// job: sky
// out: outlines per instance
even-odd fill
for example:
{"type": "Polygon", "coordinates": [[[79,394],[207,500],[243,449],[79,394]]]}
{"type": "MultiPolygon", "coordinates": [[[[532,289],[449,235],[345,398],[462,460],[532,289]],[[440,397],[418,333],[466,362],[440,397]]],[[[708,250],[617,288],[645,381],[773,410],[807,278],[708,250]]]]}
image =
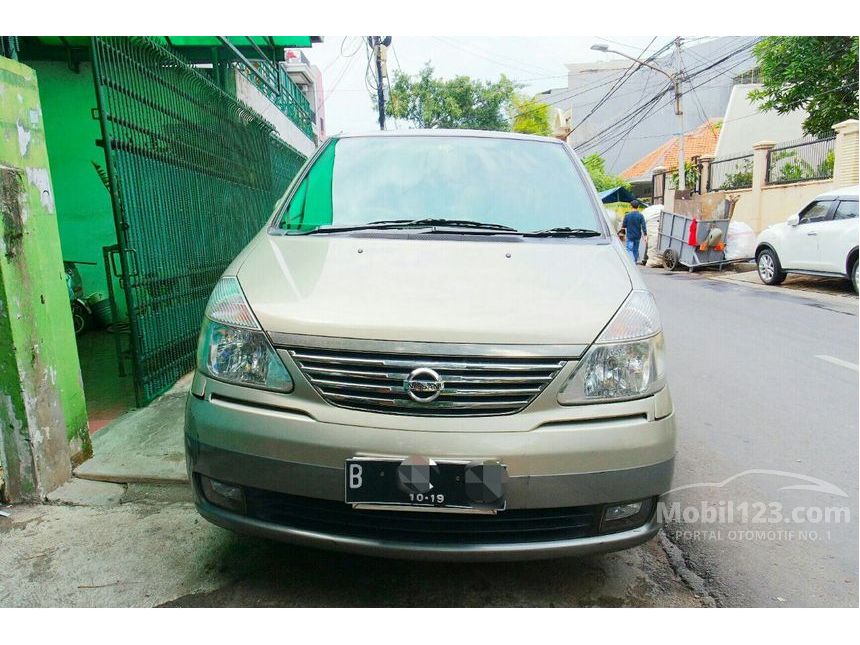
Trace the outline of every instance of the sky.
{"type": "MultiPolygon", "coordinates": [[[[525,85],[523,91],[530,94],[567,85],[566,63],[610,60],[618,56],[589,50],[592,43],[606,42],[623,52],[638,57],[654,37],[627,37],[612,39],[598,37],[399,37],[394,35],[389,53],[388,68],[391,76],[398,68],[409,74],[416,74],[428,60],[434,68],[436,76],[447,78],[459,75],[494,81],[502,74],[525,85]]],[[[363,37],[325,36],[324,42],[304,51],[307,57],[322,70],[325,95],[326,130],[329,135],[339,132],[362,132],[378,128],[370,92],[364,81],[368,63],[363,37]]],[[[673,37],[656,37],[648,52],[655,50],[673,37]]],[[[392,123],[390,127],[407,127],[404,122],[392,123]]]]}

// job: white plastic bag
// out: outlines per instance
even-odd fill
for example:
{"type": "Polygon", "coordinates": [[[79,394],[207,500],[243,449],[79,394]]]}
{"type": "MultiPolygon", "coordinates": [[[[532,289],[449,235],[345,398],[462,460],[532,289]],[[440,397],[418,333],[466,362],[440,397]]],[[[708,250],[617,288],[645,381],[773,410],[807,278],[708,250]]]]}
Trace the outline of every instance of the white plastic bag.
{"type": "Polygon", "coordinates": [[[728,260],[735,260],[754,257],[757,236],[753,230],[747,223],[732,221],[729,224],[726,245],[725,258],[728,260]]]}
{"type": "MultiPolygon", "coordinates": [[[[648,207],[643,210],[643,214],[646,224],[646,228],[645,232],[647,239],[647,257],[646,266],[653,267],[663,267],[662,257],[658,254],[657,249],[659,237],[659,229],[660,219],[663,209],[663,205],[654,205],[648,207]]],[[[642,254],[641,248],[639,253],[642,254]]]]}

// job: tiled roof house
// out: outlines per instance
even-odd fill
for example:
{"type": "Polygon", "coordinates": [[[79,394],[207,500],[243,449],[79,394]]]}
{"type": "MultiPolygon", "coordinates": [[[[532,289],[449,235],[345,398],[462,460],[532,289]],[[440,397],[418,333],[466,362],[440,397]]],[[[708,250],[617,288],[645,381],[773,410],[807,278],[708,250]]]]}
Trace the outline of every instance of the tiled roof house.
{"type": "MultiPolygon", "coordinates": [[[[619,175],[632,183],[642,183],[651,181],[651,171],[660,165],[671,171],[677,170],[678,164],[678,137],[674,136],[624,170],[619,175]]],[[[709,120],[687,134],[684,139],[685,157],[688,162],[695,156],[714,154],[719,136],[720,122],[715,120],[709,120]]]]}

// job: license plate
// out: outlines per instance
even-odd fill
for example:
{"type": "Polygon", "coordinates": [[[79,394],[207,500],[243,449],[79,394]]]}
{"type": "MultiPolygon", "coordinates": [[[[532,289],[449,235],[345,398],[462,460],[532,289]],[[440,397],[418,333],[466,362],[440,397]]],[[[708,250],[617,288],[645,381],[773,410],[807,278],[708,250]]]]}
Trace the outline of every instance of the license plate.
{"type": "Polygon", "coordinates": [[[365,458],[360,457],[345,460],[345,501],[355,507],[397,510],[444,510],[464,512],[491,513],[505,509],[504,485],[507,479],[506,467],[497,461],[439,461],[422,457],[411,457],[404,459],[365,458]]]}

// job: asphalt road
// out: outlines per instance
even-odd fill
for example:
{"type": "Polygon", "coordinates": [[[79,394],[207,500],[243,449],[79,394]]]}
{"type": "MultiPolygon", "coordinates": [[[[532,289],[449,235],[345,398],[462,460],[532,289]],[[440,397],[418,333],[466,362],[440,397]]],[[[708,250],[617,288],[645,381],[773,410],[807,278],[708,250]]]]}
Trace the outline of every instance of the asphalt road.
{"type": "Polygon", "coordinates": [[[844,283],[828,285],[842,297],[714,280],[704,274],[645,269],[643,274],[661,309],[667,346],[669,375],[679,429],[675,487],[691,486],[672,494],[668,502],[678,504],[667,526],[667,535],[681,548],[690,566],[707,581],[713,596],[725,606],[858,606],[858,300],[844,283]]]}

